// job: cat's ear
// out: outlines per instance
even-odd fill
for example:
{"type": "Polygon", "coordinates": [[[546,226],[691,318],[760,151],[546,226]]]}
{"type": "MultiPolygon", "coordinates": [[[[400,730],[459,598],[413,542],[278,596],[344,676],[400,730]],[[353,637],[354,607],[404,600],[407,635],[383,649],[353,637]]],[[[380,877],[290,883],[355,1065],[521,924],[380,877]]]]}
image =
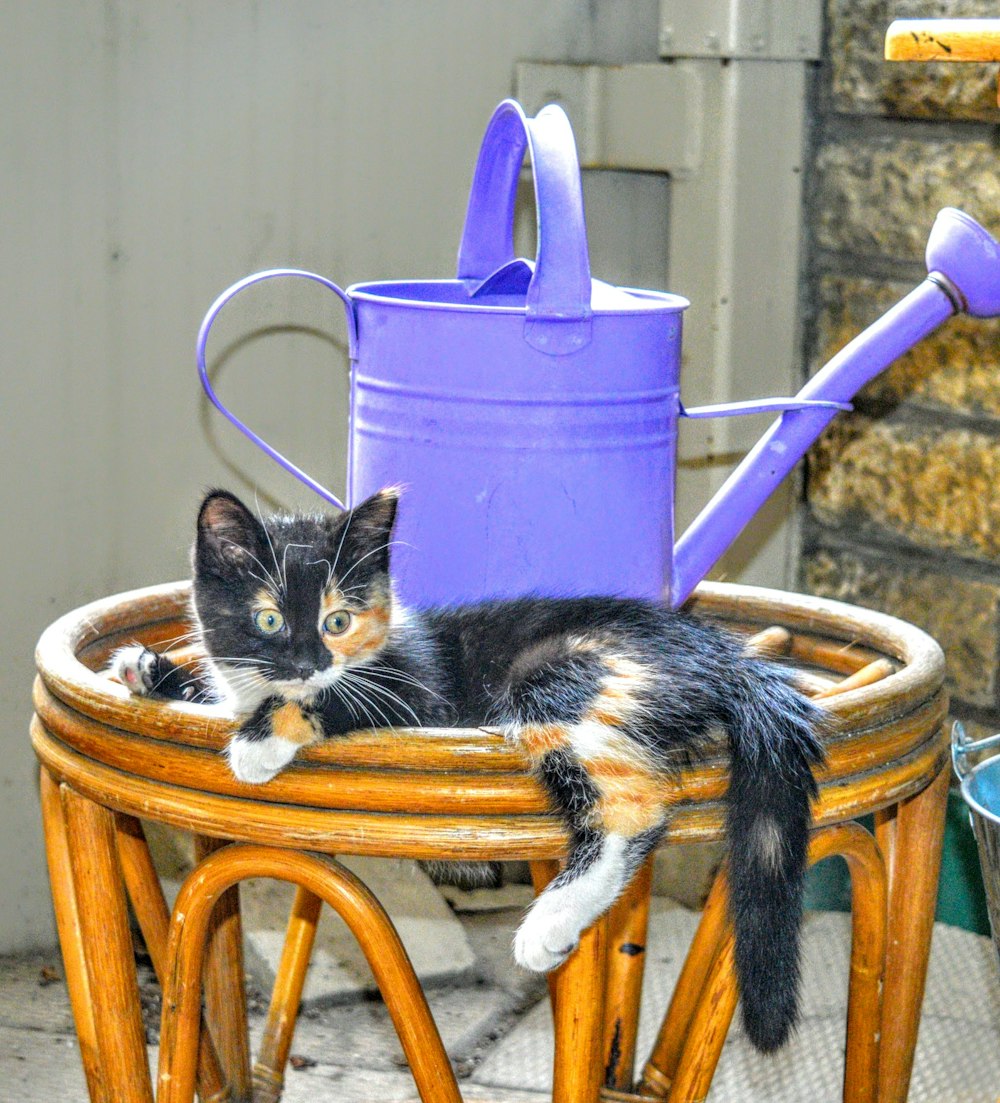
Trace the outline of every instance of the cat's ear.
{"type": "Polygon", "coordinates": [[[356,564],[361,575],[387,574],[389,569],[389,553],[400,493],[399,488],[391,487],[381,490],[338,518],[330,533],[330,537],[335,560],[339,564],[338,575],[342,578],[356,564]]]}
{"type": "Polygon", "coordinates": [[[352,510],[352,527],[360,528],[373,537],[381,536],[385,541],[390,538],[396,517],[401,489],[394,487],[388,487],[377,492],[352,510]]]}
{"type": "Polygon", "coordinates": [[[199,510],[195,551],[196,562],[201,565],[219,565],[242,568],[259,558],[262,547],[266,544],[266,534],[260,522],[238,498],[224,490],[213,490],[206,495],[199,510]]]}

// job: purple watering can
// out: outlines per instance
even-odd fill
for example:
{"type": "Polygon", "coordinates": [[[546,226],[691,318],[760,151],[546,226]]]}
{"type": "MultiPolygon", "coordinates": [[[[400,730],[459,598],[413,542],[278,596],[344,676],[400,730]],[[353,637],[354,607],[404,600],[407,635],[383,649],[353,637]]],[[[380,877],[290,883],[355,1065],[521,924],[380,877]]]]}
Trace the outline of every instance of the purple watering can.
{"type": "Polygon", "coordinates": [[[532,592],[548,594],[609,593],[684,601],[828,424],[864,385],[956,311],[984,317],[1000,314],[1000,244],[969,216],[949,207],[938,214],[927,247],[928,276],[919,286],[833,358],[796,396],[684,410],[678,390],[684,298],[660,292],[619,288],[591,279],[577,153],[567,117],[554,105],[529,120],[516,102],[503,101],[489,122],[476,166],[455,280],[362,283],[343,290],[320,275],[281,268],[251,275],[223,293],[206,314],[197,342],[198,367],[208,396],[227,418],[283,466],[340,509],[346,505],[269,446],[220,403],[208,377],[205,354],[209,330],[220,310],[238,292],[261,280],[290,275],[319,282],[340,297],[346,308],[352,370],[347,498],[353,504],[386,485],[405,485],[392,557],[402,599],[416,605],[452,603],[532,592]],[[674,547],[673,504],[677,419],[757,413],[778,410],[781,415],[674,547]],[[534,262],[514,256],[514,205],[519,174],[526,151],[534,169],[538,253],[534,262]]]}

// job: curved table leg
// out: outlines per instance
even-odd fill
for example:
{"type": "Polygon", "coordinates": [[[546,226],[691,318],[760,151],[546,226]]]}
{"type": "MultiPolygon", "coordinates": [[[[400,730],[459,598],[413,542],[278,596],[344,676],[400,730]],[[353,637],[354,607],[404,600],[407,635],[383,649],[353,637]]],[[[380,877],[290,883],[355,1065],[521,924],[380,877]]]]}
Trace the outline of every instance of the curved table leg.
{"type": "Polygon", "coordinates": [[[935,781],[920,793],[898,804],[893,827],[888,819],[881,820],[881,839],[891,839],[888,918],[889,928],[885,985],[883,996],[881,1053],[879,1073],[879,1098],[882,1103],[905,1103],[912,1069],[932,934],[948,787],[951,775],[945,766],[935,781]]]}
{"type": "Polygon", "coordinates": [[[809,858],[811,865],[833,855],[845,858],[850,873],[852,900],[852,936],[846,1034],[846,1048],[843,1097],[844,1103],[875,1103],[877,1096],[881,1027],[881,1009],[887,938],[887,880],[885,864],[876,840],[857,823],[845,823],[817,830],[811,841],[809,858]]]}
{"type": "Polygon", "coordinates": [[[738,1001],[738,995],[734,965],[734,940],[731,930],[727,924],[722,944],[712,961],[683,1042],[683,1046],[669,1090],[669,1103],[701,1103],[707,1096],[738,1001]]]}
{"type": "Polygon", "coordinates": [[[164,990],[161,1036],[158,1103],[189,1103],[193,1099],[198,1038],[202,966],[202,950],[214,902],[231,886],[248,877],[267,877],[299,884],[327,902],[345,920],[362,949],[385,1000],[423,1103],[462,1103],[454,1074],[411,963],[387,914],[367,887],[336,861],[305,853],[262,846],[232,844],[206,857],[186,879],[177,899],[171,921],[168,958],[172,966],[164,990]]]}
{"type": "Polygon", "coordinates": [[[728,931],[728,892],[726,867],[724,863],[715,878],[704,907],[702,917],[683,965],[668,1008],[639,1085],[640,1093],[651,1097],[666,1098],[676,1075],[690,1026],[711,970],[719,955],[728,931]]]}
{"type": "MultiPolygon", "coordinates": [[[[727,879],[724,865],[715,881],[639,1088],[646,1096],[675,1100],[701,1099],[708,1089],[735,1006],[736,986],[731,962],[732,936],[727,914],[727,879]]],[[[885,959],[887,881],[885,867],[875,840],[857,824],[848,823],[815,830],[810,841],[810,865],[836,854],[847,860],[852,883],[852,933],[844,1103],[872,1103],[876,1097],[882,983],[885,959]]]]}
{"type": "MultiPolygon", "coordinates": [[[[115,813],[118,851],[126,887],[149,954],[162,989],[166,973],[168,933],[170,914],[147,844],[145,833],[139,820],[122,813],[115,813]]],[[[231,1095],[210,1032],[203,1030],[198,1058],[198,1092],[202,1103],[231,1103],[231,1095]]]]}
{"type": "MultiPolygon", "coordinates": [[[[252,1096],[249,1038],[245,986],[245,975],[239,889],[237,884],[221,896],[214,909],[210,921],[205,963],[205,1017],[235,1103],[250,1103],[252,1096]]],[[[226,845],[227,841],[205,836],[194,835],[196,860],[226,845]]]]}
{"type": "Polygon", "coordinates": [[[41,802],[46,852],[56,921],[70,1001],[91,1103],[114,1103],[107,1094],[101,1074],[88,971],[84,951],[77,901],[74,888],[60,786],[43,766],[40,774],[41,802]]]}
{"type": "Polygon", "coordinates": [[[124,888],[116,846],[114,817],[110,811],[64,786],[62,790],[74,890],[77,902],[82,944],[90,978],[100,978],[100,983],[91,983],[90,993],[101,1074],[108,1098],[117,1103],[153,1103],[148,1063],[124,888]]]}

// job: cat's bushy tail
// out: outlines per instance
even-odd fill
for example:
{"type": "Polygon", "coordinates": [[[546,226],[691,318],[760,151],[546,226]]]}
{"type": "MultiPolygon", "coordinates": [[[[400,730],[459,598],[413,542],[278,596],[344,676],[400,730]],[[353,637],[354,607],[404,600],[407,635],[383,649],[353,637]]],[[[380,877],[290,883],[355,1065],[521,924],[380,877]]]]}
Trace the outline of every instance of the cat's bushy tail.
{"type": "Polygon", "coordinates": [[[730,852],[729,873],[731,912],[735,933],[735,966],[741,994],[743,1025],[752,1043],[765,1053],[780,1047],[790,1034],[797,1017],[802,894],[807,858],[810,805],[816,787],[811,768],[823,760],[819,736],[828,723],[828,714],[792,687],[789,671],[746,655],[732,672],[732,705],[728,725],[732,763],[727,802],[727,833],[730,852]]]}

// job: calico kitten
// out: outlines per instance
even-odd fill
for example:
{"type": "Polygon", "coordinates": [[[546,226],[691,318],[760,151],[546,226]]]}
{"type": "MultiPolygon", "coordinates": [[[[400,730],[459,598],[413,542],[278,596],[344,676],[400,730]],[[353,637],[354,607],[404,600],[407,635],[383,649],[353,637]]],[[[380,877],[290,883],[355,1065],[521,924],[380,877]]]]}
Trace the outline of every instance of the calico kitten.
{"type": "Polygon", "coordinates": [[[739,639],[693,617],[652,603],[609,597],[493,601],[464,607],[406,610],[394,599],[389,569],[397,494],[384,490],[344,515],[280,516],[261,521],[230,493],[213,491],[200,506],[194,552],[194,613],[209,657],[209,679],[201,681],[149,649],[129,648],[115,655],[113,671],[135,693],[225,701],[242,721],[226,750],[233,773],[243,781],[263,784],[290,762],[301,746],[362,728],[495,725],[522,747],[572,839],[564,868],[532,905],[515,936],[514,953],[519,964],[541,972],[559,965],[575,947],[582,932],[612,904],[669,827],[670,778],[724,729],[732,758],[727,810],[732,918],[736,935],[736,966],[747,1034],[759,1049],[770,1052],[785,1041],[796,1018],[801,900],[814,781],[811,768],[821,761],[822,711],[794,689],[787,671],[748,654],[739,639]]]}

